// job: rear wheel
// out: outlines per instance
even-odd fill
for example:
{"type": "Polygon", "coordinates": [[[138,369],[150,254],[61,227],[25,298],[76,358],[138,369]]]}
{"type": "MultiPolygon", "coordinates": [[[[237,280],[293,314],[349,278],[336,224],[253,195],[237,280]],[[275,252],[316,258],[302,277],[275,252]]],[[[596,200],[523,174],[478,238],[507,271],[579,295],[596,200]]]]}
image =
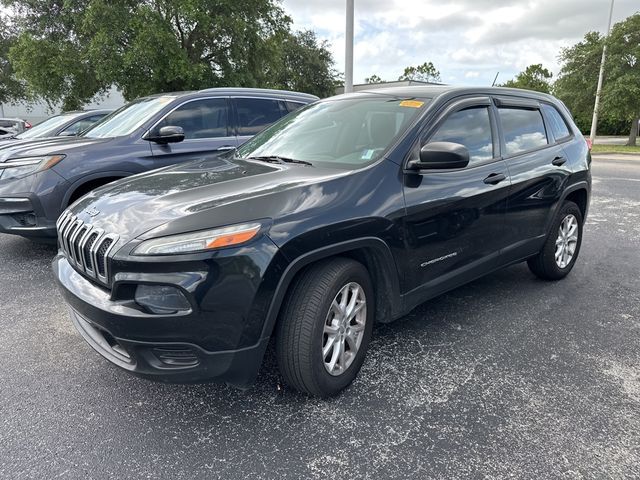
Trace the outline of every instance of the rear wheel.
{"type": "Polygon", "coordinates": [[[557,280],[566,276],[572,269],[578,257],[581,245],[582,237],[583,220],[581,210],[574,202],[566,202],[561,208],[556,217],[552,226],[550,234],[540,252],[534,257],[528,260],[528,266],[535,275],[545,280],[557,280]]]}
{"type": "Polygon", "coordinates": [[[322,397],[334,396],[351,383],[362,366],[371,335],[374,313],[373,287],[366,268],[356,261],[345,258],[335,258],[310,267],[299,276],[289,295],[279,320],[276,335],[276,351],[279,367],[286,383],[301,392],[322,397]]]}

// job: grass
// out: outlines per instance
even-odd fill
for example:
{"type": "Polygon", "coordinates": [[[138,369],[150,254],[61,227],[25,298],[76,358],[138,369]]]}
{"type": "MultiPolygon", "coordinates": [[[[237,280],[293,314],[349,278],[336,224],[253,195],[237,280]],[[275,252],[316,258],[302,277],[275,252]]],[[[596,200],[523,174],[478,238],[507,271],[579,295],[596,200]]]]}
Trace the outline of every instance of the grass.
{"type": "Polygon", "coordinates": [[[599,144],[594,144],[592,148],[592,153],[621,153],[640,154],[640,146],[611,145],[599,144]]]}

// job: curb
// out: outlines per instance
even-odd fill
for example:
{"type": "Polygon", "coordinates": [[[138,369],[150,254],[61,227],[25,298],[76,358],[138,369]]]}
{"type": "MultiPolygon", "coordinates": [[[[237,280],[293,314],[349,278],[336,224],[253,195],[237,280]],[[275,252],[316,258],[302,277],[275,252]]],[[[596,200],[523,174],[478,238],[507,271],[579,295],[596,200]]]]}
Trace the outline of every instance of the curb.
{"type": "Polygon", "coordinates": [[[591,155],[593,160],[608,160],[631,161],[636,161],[640,162],[640,154],[632,153],[620,153],[618,152],[602,153],[592,153],[591,155]]]}

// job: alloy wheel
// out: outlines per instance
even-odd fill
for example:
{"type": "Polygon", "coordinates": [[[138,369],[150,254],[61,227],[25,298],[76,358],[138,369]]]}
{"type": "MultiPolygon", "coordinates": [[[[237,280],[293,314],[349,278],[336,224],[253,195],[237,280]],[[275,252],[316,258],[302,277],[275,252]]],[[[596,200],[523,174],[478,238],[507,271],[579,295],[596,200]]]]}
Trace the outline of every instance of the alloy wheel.
{"type": "Polygon", "coordinates": [[[556,241],[555,260],[559,268],[564,269],[570,264],[575,254],[578,242],[578,235],[579,233],[578,222],[575,216],[569,213],[563,220],[560,225],[556,241]]]}
{"type": "Polygon", "coordinates": [[[367,318],[366,296],[362,286],[354,282],[350,282],[339,290],[330,307],[324,325],[322,351],[323,360],[326,371],[333,376],[338,376],[348,369],[353,362],[363,340],[367,318]]]}

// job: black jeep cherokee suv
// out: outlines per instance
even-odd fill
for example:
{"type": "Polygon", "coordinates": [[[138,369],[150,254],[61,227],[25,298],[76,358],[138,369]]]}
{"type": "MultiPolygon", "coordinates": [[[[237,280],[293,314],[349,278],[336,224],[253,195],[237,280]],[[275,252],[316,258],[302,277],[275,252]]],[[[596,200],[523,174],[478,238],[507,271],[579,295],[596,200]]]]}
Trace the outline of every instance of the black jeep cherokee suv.
{"type": "Polygon", "coordinates": [[[60,250],[52,265],[78,331],[94,349],[117,366],[145,377],[174,382],[202,381],[217,378],[242,387],[253,382],[270,338],[274,337],[279,368],[287,384],[309,394],[325,396],[337,393],[354,379],[364,360],[374,322],[388,322],[403,315],[426,300],[504,266],[526,260],[534,274],[551,281],[568,275],[578,256],[589,201],[591,181],[589,148],[564,105],[551,96],[519,90],[492,88],[413,87],[379,90],[335,97],[310,105],[282,119],[234,152],[125,179],[94,191],[64,212],[58,222],[60,250]]]}

